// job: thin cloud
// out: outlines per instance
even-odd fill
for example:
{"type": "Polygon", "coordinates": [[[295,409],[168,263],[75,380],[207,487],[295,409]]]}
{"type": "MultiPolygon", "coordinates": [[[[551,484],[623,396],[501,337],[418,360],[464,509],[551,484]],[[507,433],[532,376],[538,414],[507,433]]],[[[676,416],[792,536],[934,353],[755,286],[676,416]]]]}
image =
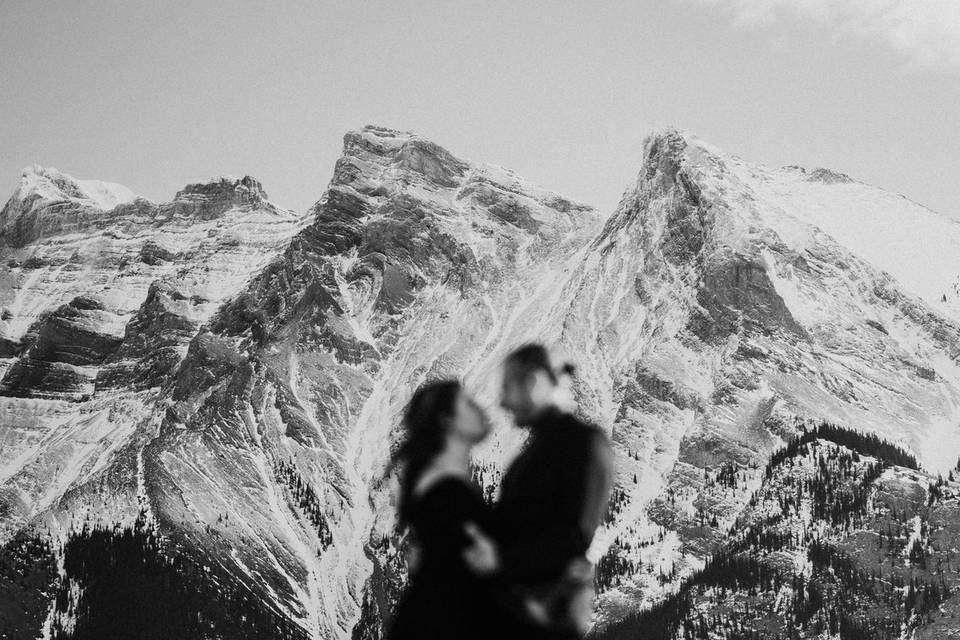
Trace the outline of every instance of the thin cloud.
{"type": "Polygon", "coordinates": [[[693,0],[700,3],[720,7],[730,14],[735,24],[747,27],[773,26],[798,17],[833,30],[838,36],[881,41],[920,65],[960,67],[960,0],[693,0]]]}

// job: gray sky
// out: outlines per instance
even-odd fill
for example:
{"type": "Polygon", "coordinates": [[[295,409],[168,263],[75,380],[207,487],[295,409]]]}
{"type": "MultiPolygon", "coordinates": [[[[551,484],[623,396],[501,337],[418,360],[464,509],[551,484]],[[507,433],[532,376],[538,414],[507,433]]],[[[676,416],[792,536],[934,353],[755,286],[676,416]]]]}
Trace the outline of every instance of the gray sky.
{"type": "Polygon", "coordinates": [[[610,211],[641,165],[641,140],[655,127],[673,124],[746,159],[773,165],[827,166],[907,196],[944,213],[960,218],[960,2],[953,0],[637,0],[625,2],[370,2],[184,2],[179,0],[94,2],[0,0],[0,193],[13,189],[23,166],[36,162],[77,176],[118,182],[154,200],[168,200],[183,184],[221,174],[255,175],[276,203],[301,212],[319,198],[329,180],[346,131],[368,123],[419,132],[464,158],[501,164],[546,187],[610,211]]]}

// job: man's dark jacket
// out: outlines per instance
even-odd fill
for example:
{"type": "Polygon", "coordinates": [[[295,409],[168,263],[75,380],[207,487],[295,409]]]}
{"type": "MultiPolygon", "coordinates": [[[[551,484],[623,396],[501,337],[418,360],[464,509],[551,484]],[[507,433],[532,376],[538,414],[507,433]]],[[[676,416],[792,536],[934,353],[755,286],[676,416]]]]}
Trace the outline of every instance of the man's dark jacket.
{"type": "Polygon", "coordinates": [[[606,510],[613,477],[611,448],[606,434],[597,427],[557,408],[548,408],[530,424],[531,433],[526,446],[510,466],[504,476],[495,515],[497,526],[503,579],[514,584],[545,584],[560,579],[572,560],[585,554],[606,510]]]}

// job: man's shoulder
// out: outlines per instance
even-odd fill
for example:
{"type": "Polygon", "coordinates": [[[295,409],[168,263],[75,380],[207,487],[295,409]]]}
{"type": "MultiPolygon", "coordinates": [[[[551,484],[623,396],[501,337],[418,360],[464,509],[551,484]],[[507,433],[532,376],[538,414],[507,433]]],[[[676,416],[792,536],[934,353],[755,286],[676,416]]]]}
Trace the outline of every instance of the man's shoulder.
{"type": "Polygon", "coordinates": [[[605,431],[590,419],[571,413],[564,414],[564,422],[568,427],[577,431],[586,439],[608,441],[605,431]]]}
{"type": "Polygon", "coordinates": [[[612,464],[613,452],[613,448],[610,438],[605,430],[592,421],[578,418],[585,448],[593,458],[598,458],[606,464],[612,464]]]}
{"type": "Polygon", "coordinates": [[[612,452],[609,437],[603,429],[588,419],[569,413],[564,418],[564,426],[567,433],[566,441],[568,446],[574,446],[581,450],[586,455],[599,455],[607,458],[612,452]]]}

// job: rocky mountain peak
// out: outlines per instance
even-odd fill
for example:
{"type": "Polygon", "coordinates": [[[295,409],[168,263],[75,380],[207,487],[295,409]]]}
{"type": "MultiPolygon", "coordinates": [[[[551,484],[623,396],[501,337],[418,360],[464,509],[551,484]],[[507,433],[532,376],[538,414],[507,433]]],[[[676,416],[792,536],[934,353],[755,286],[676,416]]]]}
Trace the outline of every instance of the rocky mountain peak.
{"type": "Polygon", "coordinates": [[[658,173],[668,176],[674,175],[679,169],[683,159],[683,155],[690,143],[690,135],[674,127],[666,127],[651,133],[646,137],[643,143],[643,167],[644,175],[649,178],[658,173]]]}
{"type": "Polygon", "coordinates": [[[292,215],[270,203],[267,194],[258,180],[248,175],[241,178],[230,176],[223,176],[212,178],[208,181],[189,184],[179,191],[171,203],[176,215],[206,220],[213,219],[234,208],[262,208],[278,214],[292,215]]]}
{"type": "Polygon", "coordinates": [[[54,168],[45,168],[35,164],[24,168],[17,186],[0,213],[0,244],[19,246],[50,230],[73,226],[83,221],[94,219],[122,204],[137,201],[137,196],[124,186],[113,183],[91,180],[79,180],[54,168]]]}
{"type": "MultiPolygon", "coordinates": [[[[372,125],[368,125],[344,135],[343,153],[337,164],[326,198],[355,198],[358,194],[364,198],[387,199],[399,197],[417,200],[429,205],[455,208],[462,215],[469,210],[487,209],[498,202],[494,208],[501,219],[529,231],[545,222],[538,214],[564,219],[572,215],[583,219],[583,223],[588,225],[599,216],[592,207],[570,200],[522,179],[511,171],[499,166],[469,161],[459,157],[437,144],[416,134],[372,125]]],[[[314,207],[315,211],[323,205],[322,200],[314,207]]]]}
{"type": "Polygon", "coordinates": [[[851,183],[855,181],[846,174],[841,172],[826,168],[815,168],[809,175],[807,179],[811,181],[821,182],[827,184],[834,184],[851,183]]]}
{"type": "Polygon", "coordinates": [[[239,205],[257,205],[269,199],[259,180],[247,175],[241,178],[237,178],[233,176],[218,176],[202,182],[188,184],[176,194],[174,200],[202,199],[211,200],[227,200],[239,205]]]}
{"type": "Polygon", "coordinates": [[[349,132],[344,136],[344,158],[361,158],[379,157],[395,166],[398,170],[418,175],[428,182],[441,187],[454,187],[466,174],[470,165],[438,145],[411,132],[404,132],[371,125],[367,125],[362,129],[349,132]]]}
{"type": "Polygon", "coordinates": [[[622,236],[627,235],[632,243],[640,243],[649,251],[654,251],[657,244],[667,260],[678,263],[691,261],[707,246],[716,213],[704,191],[710,187],[707,178],[722,172],[724,164],[711,148],[688,133],[673,127],[668,127],[650,134],[643,142],[643,162],[635,184],[625,193],[618,208],[606,222],[604,230],[594,242],[600,249],[627,240],[622,236]]]}

